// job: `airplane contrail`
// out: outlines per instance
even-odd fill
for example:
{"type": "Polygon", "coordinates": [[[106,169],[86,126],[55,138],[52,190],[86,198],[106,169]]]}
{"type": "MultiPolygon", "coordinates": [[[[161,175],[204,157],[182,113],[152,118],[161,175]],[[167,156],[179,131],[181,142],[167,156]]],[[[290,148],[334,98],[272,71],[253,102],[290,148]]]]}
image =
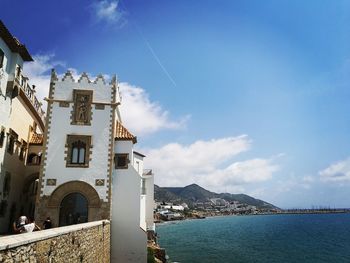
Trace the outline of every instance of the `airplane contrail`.
{"type": "MultiPolygon", "coordinates": [[[[163,64],[148,41],[140,29],[135,19],[134,21],[131,21],[134,25],[138,33],[146,45],[153,57],[161,68],[165,74],[174,86],[177,87],[177,85],[175,81],[163,64]]],[[[125,5],[122,1],[119,1],[123,6],[125,10],[127,9],[125,5]]]]}

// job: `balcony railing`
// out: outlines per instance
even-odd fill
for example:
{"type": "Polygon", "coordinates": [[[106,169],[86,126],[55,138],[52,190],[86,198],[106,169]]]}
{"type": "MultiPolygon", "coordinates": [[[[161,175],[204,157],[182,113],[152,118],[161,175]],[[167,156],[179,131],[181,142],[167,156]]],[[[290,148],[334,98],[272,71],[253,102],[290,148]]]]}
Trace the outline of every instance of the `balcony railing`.
{"type": "Polygon", "coordinates": [[[19,72],[16,72],[15,75],[14,80],[18,85],[23,92],[34,108],[38,114],[44,124],[45,122],[45,113],[41,107],[42,105],[41,101],[40,103],[39,101],[35,95],[35,86],[31,87],[28,82],[28,78],[19,72]]]}

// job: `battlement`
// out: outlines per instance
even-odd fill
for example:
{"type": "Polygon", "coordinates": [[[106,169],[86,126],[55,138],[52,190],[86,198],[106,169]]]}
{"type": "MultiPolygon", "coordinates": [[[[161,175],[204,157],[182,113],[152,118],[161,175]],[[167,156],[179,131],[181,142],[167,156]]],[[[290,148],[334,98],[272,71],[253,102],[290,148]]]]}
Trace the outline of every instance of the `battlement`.
{"type": "MultiPolygon", "coordinates": [[[[69,70],[67,70],[67,71],[63,76],[61,79],[62,82],[66,81],[80,83],[97,84],[101,83],[101,84],[110,86],[111,85],[117,85],[117,78],[115,73],[108,84],[105,78],[102,74],[98,74],[96,78],[92,81],[86,72],[84,72],[78,77],[77,82],[75,79],[72,72],[69,70]]],[[[51,73],[51,79],[55,81],[59,81],[59,79],[54,69],[53,69],[51,73]]]]}
{"type": "Polygon", "coordinates": [[[72,101],[72,92],[74,89],[81,90],[92,90],[94,93],[94,101],[101,102],[105,102],[108,100],[109,103],[120,103],[121,101],[118,84],[117,77],[115,73],[109,81],[101,74],[97,75],[94,79],[84,72],[79,76],[74,76],[72,71],[68,70],[62,77],[58,76],[55,70],[52,68],[51,75],[51,79],[49,99],[64,100],[72,101]]]}

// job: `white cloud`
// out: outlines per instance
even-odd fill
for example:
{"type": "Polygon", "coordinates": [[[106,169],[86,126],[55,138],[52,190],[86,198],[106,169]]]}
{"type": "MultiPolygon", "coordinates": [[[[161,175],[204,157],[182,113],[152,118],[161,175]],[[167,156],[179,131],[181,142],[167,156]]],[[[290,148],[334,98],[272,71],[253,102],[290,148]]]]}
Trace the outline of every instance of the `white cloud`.
{"type": "Polygon", "coordinates": [[[341,182],[350,181],[350,158],[344,160],[336,162],[325,169],[319,172],[322,181],[341,182]]]}
{"type": "Polygon", "coordinates": [[[307,175],[309,176],[304,176],[302,179],[303,182],[307,183],[311,183],[315,181],[315,180],[314,176],[313,176],[307,175]]]}
{"type": "Polygon", "coordinates": [[[278,166],[273,164],[273,159],[266,159],[256,158],[254,159],[248,160],[234,163],[229,166],[223,170],[214,173],[214,176],[222,182],[237,184],[248,183],[253,183],[266,181],[272,178],[272,174],[278,170],[278,166]]]}
{"type": "Polygon", "coordinates": [[[126,24],[127,20],[125,19],[126,13],[125,11],[121,10],[119,3],[119,1],[114,1],[104,0],[94,3],[92,6],[94,13],[94,14],[98,21],[104,21],[111,24],[117,25],[120,27],[124,26],[126,24]]]}
{"type": "Polygon", "coordinates": [[[24,74],[29,77],[29,81],[30,85],[36,85],[36,94],[37,98],[41,101],[48,96],[50,81],[51,69],[60,66],[65,66],[65,63],[58,61],[54,61],[54,54],[41,54],[33,56],[34,61],[32,62],[25,63],[24,68],[24,74]]]}
{"type": "MultiPolygon", "coordinates": [[[[144,89],[125,83],[119,83],[121,94],[123,99],[121,107],[122,120],[127,128],[138,136],[154,133],[164,129],[181,129],[185,127],[190,116],[186,116],[176,121],[170,119],[168,112],[161,107],[158,103],[151,101],[148,94],[144,89]]],[[[54,60],[54,54],[43,54],[33,56],[35,62],[25,63],[24,70],[25,75],[29,77],[29,83],[36,86],[36,95],[40,101],[44,102],[43,99],[48,96],[50,80],[51,69],[59,66],[66,68],[66,63],[54,60]]],[[[72,73],[74,79],[78,80],[80,76],[79,71],[73,68],[68,68],[72,73]]],[[[91,80],[95,78],[90,74],[88,74],[91,80]]],[[[104,75],[105,79],[109,79],[109,75],[104,75]]]]}
{"type": "Polygon", "coordinates": [[[274,159],[265,159],[257,158],[233,163],[232,158],[241,153],[250,149],[251,145],[251,140],[245,135],[240,136],[216,139],[205,141],[197,141],[189,145],[183,145],[176,143],[168,144],[158,149],[142,150],[147,156],[145,165],[154,170],[156,183],[162,186],[183,186],[194,183],[197,183],[202,186],[213,191],[223,192],[238,191],[244,190],[243,185],[265,181],[271,179],[274,172],[278,170],[278,166],[273,163],[274,159]]]}
{"type": "Polygon", "coordinates": [[[163,109],[157,102],[152,102],[149,97],[149,96],[145,90],[139,87],[134,86],[127,83],[120,83],[119,85],[122,98],[122,102],[120,108],[123,122],[128,129],[137,135],[140,136],[153,133],[163,129],[180,129],[184,128],[190,116],[186,116],[177,121],[173,121],[169,119],[169,113],[163,109]]]}

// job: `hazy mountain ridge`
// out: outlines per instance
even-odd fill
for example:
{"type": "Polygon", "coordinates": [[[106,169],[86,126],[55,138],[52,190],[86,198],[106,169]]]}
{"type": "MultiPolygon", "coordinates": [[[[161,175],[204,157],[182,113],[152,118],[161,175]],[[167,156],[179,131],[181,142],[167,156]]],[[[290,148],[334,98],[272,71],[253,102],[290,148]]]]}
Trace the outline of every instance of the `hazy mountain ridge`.
{"type": "Polygon", "coordinates": [[[155,196],[155,200],[159,202],[169,202],[178,203],[185,202],[190,206],[196,202],[202,202],[207,201],[212,198],[221,198],[227,201],[237,201],[241,203],[255,206],[261,209],[276,209],[277,207],[269,203],[259,199],[257,199],[245,194],[215,193],[207,190],[203,188],[196,184],[192,184],[184,187],[161,187],[155,184],[154,192],[155,196]]]}

